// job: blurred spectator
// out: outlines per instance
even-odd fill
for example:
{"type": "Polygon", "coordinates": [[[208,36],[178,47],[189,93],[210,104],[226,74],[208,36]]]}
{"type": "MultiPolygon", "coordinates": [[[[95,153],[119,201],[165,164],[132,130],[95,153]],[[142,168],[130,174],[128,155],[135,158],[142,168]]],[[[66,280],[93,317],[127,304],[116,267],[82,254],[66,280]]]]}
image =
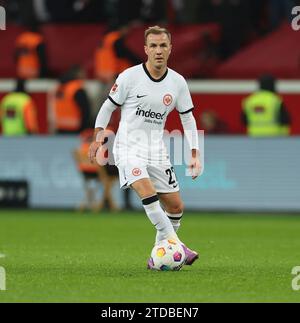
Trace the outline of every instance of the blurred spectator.
{"type": "Polygon", "coordinates": [[[268,1],[270,0],[248,0],[248,19],[250,27],[249,30],[249,37],[251,37],[250,41],[258,37],[263,36],[268,32],[267,19],[267,13],[268,1]]]}
{"type": "MultiPolygon", "coordinates": [[[[108,125],[106,129],[107,129],[113,133],[116,134],[118,130],[120,119],[121,114],[121,110],[120,109],[116,109],[112,114],[108,125]]],[[[130,190],[123,190],[124,198],[124,209],[128,210],[132,210],[133,208],[131,200],[132,191],[130,190]]],[[[115,174],[117,170],[114,166],[106,165],[107,168],[110,173],[115,174]]],[[[110,153],[110,156],[112,156],[112,147],[113,143],[114,142],[110,141],[111,146],[107,148],[110,153]]]]}
{"type": "Polygon", "coordinates": [[[31,97],[26,93],[25,88],[25,80],[18,80],[16,88],[13,92],[4,96],[0,104],[0,117],[2,132],[3,136],[23,136],[27,134],[34,134],[38,132],[38,123],[37,118],[36,107],[31,97]]]}
{"type": "Polygon", "coordinates": [[[264,75],[259,79],[260,89],[245,99],[242,104],[243,111],[242,112],[242,122],[247,128],[247,132],[249,136],[258,137],[268,137],[289,135],[290,129],[290,117],[286,108],[280,96],[276,93],[275,80],[271,75],[264,75]]]}
{"type": "Polygon", "coordinates": [[[38,78],[47,76],[47,65],[45,45],[43,37],[39,30],[38,26],[36,22],[32,22],[26,26],[26,30],[18,36],[16,40],[15,51],[15,57],[17,74],[18,78],[29,79],[38,78]]]}
{"type": "Polygon", "coordinates": [[[172,23],[178,24],[185,23],[187,22],[186,9],[185,7],[186,1],[182,0],[167,0],[167,14],[166,12],[167,18],[167,22],[170,24],[174,24],[172,23]]]}
{"type": "MultiPolygon", "coordinates": [[[[48,13],[52,22],[87,22],[85,23],[98,22],[102,21],[105,19],[103,11],[104,2],[97,0],[42,0],[46,3],[44,7],[48,13]]],[[[37,2],[41,0],[33,0],[37,2]]]]}
{"type": "Polygon", "coordinates": [[[132,0],[128,1],[120,0],[106,0],[103,5],[106,18],[107,18],[107,24],[110,26],[124,25],[132,22],[141,20],[141,8],[142,0],[132,0]]]}
{"type": "Polygon", "coordinates": [[[236,26],[241,23],[239,28],[231,28],[231,31],[238,35],[244,32],[245,28],[245,23],[250,25],[252,30],[256,32],[261,32],[264,28],[262,25],[262,17],[265,13],[265,20],[270,20],[270,24],[273,29],[277,27],[284,18],[291,19],[291,7],[299,4],[299,0],[188,0],[132,0],[128,1],[120,0],[107,0],[103,1],[95,0],[0,0],[0,5],[3,5],[7,10],[7,16],[8,20],[18,23],[28,22],[34,18],[41,22],[77,22],[86,23],[107,22],[109,25],[114,24],[123,24],[133,21],[142,21],[148,23],[157,23],[161,22],[176,23],[194,23],[217,22],[226,27],[225,29],[229,28],[231,24],[236,26]]]}
{"type": "MultiPolygon", "coordinates": [[[[107,128],[115,134],[116,134],[118,130],[121,113],[121,111],[122,110],[118,109],[113,112],[107,128]]],[[[129,210],[130,210],[134,209],[132,205],[131,199],[132,191],[127,189],[128,190],[123,190],[124,198],[124,209],[129,210]]]]}
{"type": "MultiPolygon", "coordinates": [[[[255,18],[261,17],[261,11],[257,9],[262,9],[257,4],[257,0],[202,0],[198,5],[198,11],[199,13],[198,22],[203,23],[212,22],[219,23],[221,28],[221,40],[219,54],[221,58],[225,59],[233,54],[242,46],[247,42],[252,26],[253,21],[251,21],[251,8],[255,6],[255,18]]],[[[265,0],[261,0],[262,3],[265,0]]]]}
{"type": "Polygon", "coordinates": [[[105,85],[104,86],[101,96],[102,101],[107,95],[107,93],[112,86],[117,76],[122,72],[129,67],[140,63],[140,59],[126,46],[125,41],[126,37],[130,30],[130,25],[124,25],[117,28],[113,28],[105,34],[103,39],[100,45],[97,49],[95,53],[95,75],[98,80],[105,85]]]}
{"type": "Polygon", "coordinates": [[[200,51],[199,54],[199,62],[201,65],[201,72],[196,76],[199,78],[210,78],[215,68],[220,61],[218,50],[218,44],[213,38],[213,36],[209,33],[204,31],[201,35],[203,46],[200,51]]]}
{"type": "Polygon", "coordinates": [[[32,0],[33,2],[33,8],[35,15],[36,19],[41,23],[45,23],[50,21],[51,19],[51,15],[48,9],[47,4],[47,0],[32,0]]]}
{"type": "Polygon", "coordinates": [[[223,121],[217,116],[216,112],[208,109],[202,112],[200,116],[200,130],[204,130],[205,134],[223,134],[228,133],[228,128],[225,122],[223,121]]]}
{"type": "Polygon", "coordinates": [[[4,7],[6,9],[7,19],[8,22],[13,22],[19,24],[27,24],[31,21],[34,20],[32,0],[0,0],[0,5],[4,7]]]}
{"type": "MultiPolygon", "coordinates": [[[[217,19],[218,19],[215,15],[213,3],[216,2],[213,0],[168,0],[169,2],[173,3],[173,7],[175,11],[177,19],[174,23],[182,23],[193,24],[213,22],[218,22],[217,19]]],[[[170,20],[167,21],[170,22],[170,20]]]]}
{"type": "Polygon", "coordinates": [[[244,0],[215,0],[216,5],[218,9],[218,13],[222,29],[221,44],[221,57],[225,59],[232,55],[244,44],[248,34],[250,28],[248,12],[249,13],[248,6],[249,2],[244,0]]]}
{"type": "Polygon", "coordinates": [[[95,163],[91,163],[88,158],[88,150],[93,138],[94,129],[86,129],[80,133],[81,141],[80,147],[74,150],[73,154],[78,170],[82,175],[84,181],[85,199],[80,205],[79,210],[83,211],[86,209],[91,209],[95,211],[100,211],[103,207],[107,207],[111,210],[117,210],[118,208],[115,204],[111,190],[113,185],[118,178],[118,171],[116,166],[108,165],[100,166],[95,163]],[[100,182],[103,186],[103,196],[101,200],[98,200],[96,197],[100,182]],[[91,185],[94,180],[96,182],[96,186],[91,185]]]}
{"type": "Polygon", "coordinates": [[[52,128],[57,133],[63,134],[66,133],[80,133],[83,129],[89,128],[91,109],[89,100],[85,89],[84,88],[84,72],[80,66],[74,66],[66,73],[61,77],[59,86],[56,90],[54,99],[52,120],[50,120],[52,128]]]}
{"type": "Polygon", "coordinates": [[[166,0],[142,0],[141,6],[141,10],[140,12],[142,21],[148,23],[165,23],[166,21],[168,4],[166,0]]]}
{"type": "Polygon", "coordinates": [[[45,0],[45,4],[44,8],[45,8],[47,12],[51,22],[70,22],[74,20],[74,16],[76,12],[74,6],[74,4],[75,0],[58,0],[60,1],[54,0],[45,0]]]}
{"type": "Polygon", "coordinates": [[[96,189],[91,184],[92,179],[93,180],[101,182],[98,176],[99,165],[90,163],[89,158],[88,160],[87,154],[90,143],[89,137],[93,136],[93,129],[87,129],[80,133],[81,145],[73,151],[73,156],[76,163],[76,166],[83,178],[84,184],[85,197],[79,206],[79,210],[83,211],[90,208],[95,209],[97,204],[96,197],[96,189]]]}
{"type": "Polygon", "coordinates": [[[131,66],[140,63],[140,59],[126,46],[125,41],[127,35],[130,29],[129,25],[123,25],[106,33],[100,45],[96,51],[95,56],[95,74],[98,79],[103,82],[111,85],[119,73],[131,66]]]}

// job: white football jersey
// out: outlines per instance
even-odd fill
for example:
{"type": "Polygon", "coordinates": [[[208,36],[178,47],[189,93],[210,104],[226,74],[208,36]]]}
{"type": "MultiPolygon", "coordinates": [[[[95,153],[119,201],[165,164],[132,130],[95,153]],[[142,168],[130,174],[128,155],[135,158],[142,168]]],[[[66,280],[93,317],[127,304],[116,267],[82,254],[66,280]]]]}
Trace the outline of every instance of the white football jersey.
{"type": "Polygon", "coordinates": [[[116,164],[126,163],[134,158],[149,163],[154,163],[168,161],[168,154],[165,146],[163,142],[163,135],[166,119],[170,112],[175,108],[182,114],[190,112],[193,108],[193,104],[187,84],[184,78],[172,69],[168,68],[165,74],[158,80],[152,78],[144,63],[125,70],[120,74],[110,92],[109,98],[113,103],[121,108],[121,118],[117,135],[115,141],[113,150],[116,164]]]}

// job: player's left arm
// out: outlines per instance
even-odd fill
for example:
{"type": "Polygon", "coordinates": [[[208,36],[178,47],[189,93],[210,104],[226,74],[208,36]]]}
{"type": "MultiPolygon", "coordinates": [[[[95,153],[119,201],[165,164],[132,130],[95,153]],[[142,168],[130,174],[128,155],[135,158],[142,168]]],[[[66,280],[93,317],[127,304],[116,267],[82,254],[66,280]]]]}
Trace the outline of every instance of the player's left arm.
{"type": "Polygon", "coordinates": [[[189,168],[191,172],[192,176],[192,179],[195,179],[200,175],[201,171],[201,165],[199,153],[199,144],[197,127],[195,119],[193,115],[192,111],[190,111],[186,113],[180,113],[180,117],[181,121],[184,131],[184,133],[187,139],[189,146],[191,150],[191,159],[189,164],[189,168]]]}
{"type": "Polygon", "coordinates": [[[184,133],[187,139],[192,155],[189,165],[190,171],[191,171],[192,179],[196,179],[200,175],[201,169],[201,165],[199,155],[199,151],[198,134],[196,122],[193,113],[193,104],[191,96],[186,80],[181,76],[178,81],[179,83],[179,90],[176,108],[180,115],[181,122],[184,130],[184,133]]]}

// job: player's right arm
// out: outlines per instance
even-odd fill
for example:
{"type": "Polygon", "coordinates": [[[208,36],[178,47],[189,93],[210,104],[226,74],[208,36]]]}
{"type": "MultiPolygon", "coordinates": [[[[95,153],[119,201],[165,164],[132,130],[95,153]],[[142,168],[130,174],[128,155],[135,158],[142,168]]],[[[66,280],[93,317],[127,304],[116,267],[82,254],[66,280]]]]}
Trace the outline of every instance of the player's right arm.
{"type": "Polygon", "coordinates": [[[113,112],[117,107],[110,99],[107,99],[103,104],[98,113],[96,120],[95,126],[94,139],[89,148],[89,158],[92,163],[95,162],[96,155],[99,148],[100,148],[104,141],[105,136],[104,135],[104,131],[106,128],[111,118],[111,116],[113,112]]]}
{"type": "Polygon", "coordinates": [[[97,151],[103,143],[105,138],[104,132],[111,118],[112,113],[117,107],[121,107],[125,101],[127,97],[128,93],[128,86],[127,86],[129,78],[127,70],[120,74],[117,79],[110,92],[107,100],[103,104],[98,113],[96,120],[95,126],[94,141],[90,146],[89,153],[89,158],[91,162],[94,162],[96,157],[97,151]]]}

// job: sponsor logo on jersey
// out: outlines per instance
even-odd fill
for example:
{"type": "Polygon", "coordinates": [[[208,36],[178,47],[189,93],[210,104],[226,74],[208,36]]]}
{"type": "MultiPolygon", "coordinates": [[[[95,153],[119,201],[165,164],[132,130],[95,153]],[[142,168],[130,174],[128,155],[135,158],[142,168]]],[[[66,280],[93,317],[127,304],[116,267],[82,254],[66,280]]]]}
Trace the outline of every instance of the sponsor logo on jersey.
{"type": "Polygon", "coordinates": [[[163,97],[163,103],[167,106],[171,105],[172,101],[173,103],[173,98],[172,95],[168,94],[167,94],[163,97]]]}
{"type": "Polygon", "coordinates": [[[162,114],[163,113],[157,113],[151,110],[152,109],[147,110],[147,111],[142,109],[138,107],[136,113],[136,115],[141,116],[148,118],[160,120],[163,120],[166,114],[166,112],[162,114]]]}
{"type": "Polygon", "coordinates": [[[113,94],[117,91],[118,87],[118,84],[115,83],[112,87],[110,92],[113,94]]]}
{"type": "Polygon", "coordinates": [[[140,176],[142,172],[141,169],[137,168],[135,168],[132,170],[132,174],[135,176],[140,176]]]}

